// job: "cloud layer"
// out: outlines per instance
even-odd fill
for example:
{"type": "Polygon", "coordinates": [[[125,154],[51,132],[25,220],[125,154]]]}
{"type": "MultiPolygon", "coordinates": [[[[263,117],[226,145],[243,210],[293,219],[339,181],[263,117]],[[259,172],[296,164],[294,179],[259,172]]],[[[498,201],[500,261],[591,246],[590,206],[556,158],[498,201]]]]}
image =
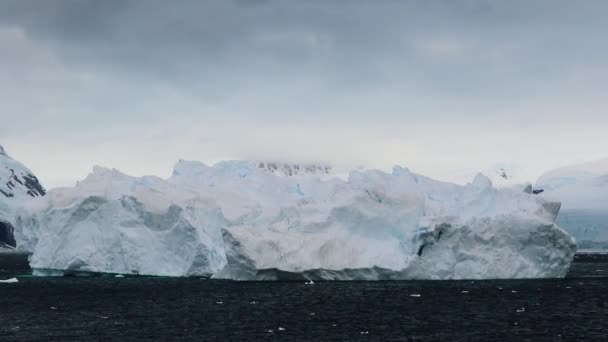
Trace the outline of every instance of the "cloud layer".
{"type": "Polygon", "coordinates": [[[146,1],[4,0],[0,7],[0,141],[13,155],[26,162],[50,185],[67,183],[84,176],[93,164],[105,164],[136,174],[169,174],[171,164],[180,157],[210,161],[227,158],[255,158],[325,160],[345,168],[360,165],[379,167],[402,164],[416,171],[449,180],[463,181],[455,175],[505,162],[523,165],[525,177],[533,178],[549,167],[605,156],[608,103],[603,92],[608,76],[608,46],[604,43],[608,5],[605,1],[503,1],[481,0],[457,1],[279,1],[251,0],[229,1],[146,1]]]}

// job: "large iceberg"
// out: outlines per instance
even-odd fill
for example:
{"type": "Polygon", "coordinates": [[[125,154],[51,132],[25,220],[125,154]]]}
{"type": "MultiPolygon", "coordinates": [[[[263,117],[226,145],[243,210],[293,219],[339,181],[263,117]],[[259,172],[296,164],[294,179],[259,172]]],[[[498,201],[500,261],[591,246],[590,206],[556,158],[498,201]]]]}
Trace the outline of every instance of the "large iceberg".
{"type": "Polygon", "coordinates": [[[73,188],[54,189],[44,198],[31,202],[20,211],[16,220],[18,242],[33,251],[32,267],[41,271],[64,270],[180,276],[213,274],[214,278],[246,280],[293,279],[336,279],[340,280],[536,278],[565,277],[576,249],[575,240],[554,223],[561,204],[521,191],[493,188],[490,180],[481,174],[465,186],[435,181],[396,166],[391,173],[374,170],[352,171],[346,180],[333,176],[328,166],[244,161],[228,161],[209,166],[199,162],[180,161],[169,179],[153,177],[131,177],[114,170],[95,168],[92,174],[73,188]]]}
{"type": "Polygon", "coordinates": [[[125,175],[116,170],[96,167],[92,174],[73,188],[54,189],[42,200],[30,203],[23,211],[31,214],[17,217],[18,237],[22,246],[26,246],[32,251],[31,266],[38,273],[60,270],[173,276],[210,275],[218,271],[226,263],[220,228],[226,224],[219,208],[213,201],[201,198],[198,193],[177,187],[160,178],[149,176],[138,178],[125,175]]]}

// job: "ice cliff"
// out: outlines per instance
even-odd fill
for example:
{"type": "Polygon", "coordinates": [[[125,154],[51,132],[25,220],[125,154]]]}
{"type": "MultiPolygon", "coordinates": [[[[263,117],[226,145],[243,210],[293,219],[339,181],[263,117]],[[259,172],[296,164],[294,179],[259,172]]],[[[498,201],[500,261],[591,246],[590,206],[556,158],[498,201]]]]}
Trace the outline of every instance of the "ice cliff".
{"type": "Polygon", "coordinates": [[[72,188],[53,189],[45,198],[31,201],[19,211],[16,221],[18,243],[32,251],[32,267],[41,271],[61,270],[166,275],[174,276],[203,275],[237,280],[272,279],[463,279],[564,277],[576,250],[575,240],[554,223],[560,204],[531,194],[511,189],[494,189],[489,179],[481,175],[465,186],[435,181],[396,166],[391,173],[373,170],[351,172],[347,180],[333,177],[328,166],[252,161],[228,161],[209,166],[199,162],[179,161],[169,179],[153,177],[131,177],[114,170],[95,168],[92,174],[72,188]]]}
{"type": "Polygon", "coordinates": [[[173,276],[210,275],[218,271],[226,262],[220,228],[226,224],[219,208],[212,200],[202,199],[198,193],[174,186],[163,179],[150,176],[139,178],[128,176],[115,170],[96,167],[88,177],[73,188],[63,188],[52,190],[43,200],[32,202],[24,210],[33,214],[17,218],[19,244],[33,252],[30,265],[39,272],[47,270],[60,270],[173,276]]]}

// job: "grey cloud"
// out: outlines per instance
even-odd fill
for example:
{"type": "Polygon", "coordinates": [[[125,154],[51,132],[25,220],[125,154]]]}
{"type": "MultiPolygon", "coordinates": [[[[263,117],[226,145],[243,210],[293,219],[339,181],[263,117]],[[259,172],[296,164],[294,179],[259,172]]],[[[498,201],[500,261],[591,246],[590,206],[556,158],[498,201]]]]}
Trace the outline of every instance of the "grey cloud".
{"type": "MultiPolygon", "coordinates": [[[[585,121],[597,127],[608,124],[607,104],[602,90],[608,79],[608,46],[603,42],[608,28],[608,2],[601,0],[574,1],[564,0],[439,0],[419,1],[309,0],[208,0],[0,0],[0,119],[10,118],[11,126],[0,125],[0,138],[31,135],[93,145],[119,137],[166,128],[166,140],[196,122],[212,127],[225,122],[243,122],[260,131],[268,125],[346,126],[434,124],[442,127],[465,123],[472,129],[484,130],[506,121],[511,125],[585,121]]],[[[397,138],[400,133],[386,132],[397,138]]]]}
{"type": "Polygon", "coordinates": [[[170,82],[189,88],[195,86],[219,96],[238,86],[242,79],[263,77],[280,80],[297,79],[311,73],[319,76],[319,80],[338,89],[356,87],[361,82],[375,87],[391,80],[399,85],[415,80],[419,87],[441,90],[447,83],[450,91],[470,88],[472,96],[478,91],[488,91],[488,84],[503,78],[547,78],[560,69],[576,63],[602,62],[608,51],[597,46],[605,27],[601,13],[608,9],[604,2],[592,1],[576,4],[569,1],[358,1],[171,1],[66,1],[15,1],[4,10],[6,21],[22,26],[35,39],[52,42],[63,60],[71,65],[86,68],[92,65],[108,72],[127,73],[132,76],[170,82]],[[442,41],[462,49],[461,54],[452,54],[440,48],[426,51],[442,41]],[[446,52],[445,59],[437,55],[446,52]]]}

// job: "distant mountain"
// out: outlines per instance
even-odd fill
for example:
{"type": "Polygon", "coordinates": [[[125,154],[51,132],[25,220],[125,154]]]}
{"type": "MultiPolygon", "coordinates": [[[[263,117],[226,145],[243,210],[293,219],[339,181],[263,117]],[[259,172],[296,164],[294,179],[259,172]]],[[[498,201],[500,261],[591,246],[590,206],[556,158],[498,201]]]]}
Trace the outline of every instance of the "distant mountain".
{"type": "Polygon", "coordinates": [[[30,198],[40,197],[45,195],[46,191],[32,171],[19,162],[10,157],[4,148],[0,144],[0,247],[16,247],[12,222],[14,209],[20,201],[30,198]]]}
{"type": "Polygon", "coordinates": [[[562,210],[557,220],[559,224],[577,238],[580,247],[584,248],[587,246],[596,248],[601,245],[608,248],[608,158],[597,161],[569,166],[550,171],[541,176],[537,182],[537,187],[545,190],[544,196],[551,199],[559,199],[562,203],[562,210]]]}
{"type": "Polygon", "coordinates": [[[547,190],[555,191],[560,189],[571,190],[581,187],[581,185],[603,185],[608,185],[608,158],[591,162],[573,165],[560,168],[547,172],[540,177],[537,182],[537,186],[541,186],[547,190]]]}

